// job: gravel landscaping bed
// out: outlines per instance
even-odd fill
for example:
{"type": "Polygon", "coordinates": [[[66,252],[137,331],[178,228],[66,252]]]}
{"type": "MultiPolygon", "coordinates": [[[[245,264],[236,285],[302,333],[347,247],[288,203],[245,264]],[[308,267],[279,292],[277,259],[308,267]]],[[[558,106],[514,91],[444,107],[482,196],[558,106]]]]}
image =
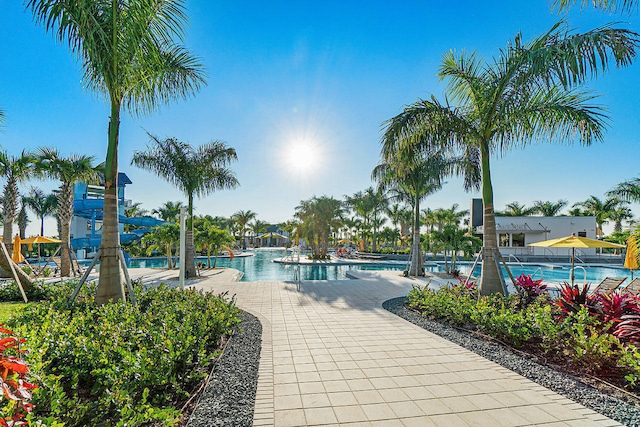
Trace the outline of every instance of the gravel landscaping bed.
{"type": "Polygon", "coordinates": [[[234,427],[251,426],[253,421],[261,345],[262,325],[256,317],[242,310],[240,314],[241,321],[239,328],[226,346],[223,356],[215,363],[213,372],[195,409],[188,420],[187,427],[233,426],[234,427]]]}
{"type": "Polygon", "coordinates": [[[390,299],[383,303],[383,307],[387,310],[410,322],[442,337],[503,366],[533,381],[593,410],[628,426],[640,426],[640,408],[596,389],[586,384],[576,377],[555,370],[534,361],[497,344],[475,337],[470,333],[424,318],[420,315],[404,308],[405,297],[390,299]]]}

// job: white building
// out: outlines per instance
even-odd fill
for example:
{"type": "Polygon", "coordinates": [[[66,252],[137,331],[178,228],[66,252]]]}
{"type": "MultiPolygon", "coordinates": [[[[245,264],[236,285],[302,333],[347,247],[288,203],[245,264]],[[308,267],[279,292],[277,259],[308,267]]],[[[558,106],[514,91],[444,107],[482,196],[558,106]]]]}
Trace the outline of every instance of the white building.
{"type": "MultiPolygon", "coordinates": [[[[533,243],[546,240],[570,236],[574,234],[581,237],[596,238],[596,218],[592,216],[559,216],[553,217],[531,216],[496,216],[496,230],[499,248],[505,259],[510,255],[545,256],[556,257],[570,254],[571,249],[565,248],[555,248],[535,247],[527,246],[533,243]]],[[[596,255],[596,249],[576,249],[576,256],[587,256],[596,255]]],[[[476,232],[483,235],[483,226],[477,226],[476,232]]]]}

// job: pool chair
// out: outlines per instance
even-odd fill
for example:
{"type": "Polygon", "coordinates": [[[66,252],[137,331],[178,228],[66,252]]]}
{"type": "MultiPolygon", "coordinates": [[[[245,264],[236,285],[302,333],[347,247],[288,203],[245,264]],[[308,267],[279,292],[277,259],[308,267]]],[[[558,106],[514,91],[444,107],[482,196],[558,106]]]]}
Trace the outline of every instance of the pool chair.
{"type": "Polygon", "coordinates": [[[636,295],[640,294],[640,278],[635,278],[630,282],[623,288],[622,289],[634,295],[636,295]]]}
{"type": "Polygon", "coordinates": [[[589,292],[593,294],[598,293],[605,293],[610,292],[614,290],[620,286],[626,279],[626,277],[618,278],[606,277],[593,291],[589,292]]]}

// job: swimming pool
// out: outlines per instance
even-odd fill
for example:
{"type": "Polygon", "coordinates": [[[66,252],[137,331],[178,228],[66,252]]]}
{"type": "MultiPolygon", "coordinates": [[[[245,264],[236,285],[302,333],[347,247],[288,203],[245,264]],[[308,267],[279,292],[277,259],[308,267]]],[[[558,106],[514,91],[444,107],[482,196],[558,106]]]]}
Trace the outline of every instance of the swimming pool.
{"type": "MultiPolygon", "coordinates": [[[[281,281],[294,280],[294,266],[272,262],[274,259],[285,257],[288,253],[284,250],[255,250],[254,256],[236,257],[232,260],[228,258],[218,258],[216,267],[231,268],[244,272],[243,281],[281,281]]],[[[346,272],[351,269],[368,270],[396,270],[401,271],[407,267],[404,263],[382,265],[300,265],[300,276],[302,280],[347,280],[346,272]]],[[[167,262],[166,257],[155,257],[153,258],[131,258],[129,262],[129,268],[167,268],[167,262]]],[[[198,262],[207,262],[207,257],[198,257],[198,262]]]]}
{"type": "MultiPolygon", "coordinates": [[[[245,273],[241,281],[271,281],[294,280],[294,266],[272,262],[277,258],[281,258],[289,254],[284,250],[255,250],[254,256],[242,257],[236,257],[232,260],[225,258],[219,258],[216,267],[234,268],[245,273]]],[[[345,275],[350,269],[365,270],[393,270],[400,271],[406,269],[406,263],[384,263],[369,265],[300,265],[300,275],[302,280],[345,280],[349,278],[345,275]]],[[[524,273],[530,275],[535,279],[542,279],[546,282],[555,283],[569,282],[570,264],[508,264],[513,275],[518,276],[524,273]]],[[[576,266],[575,281],[579,283],[586,281],[593,284],[600,283],[605,277],[630,277],[629,270],[623,267],[609,266],[576,266]]],[[[131,258],[129,265],[132,268],[166,268],[166,258],[162,257],[152,258],[131,258]]],[[[438,262],[436,266],[430,261],[425,267],[426,271],[431,272],[444,271],[444,263],[438,262]]],[[[469,262],[458,262],[458,268],[463,275],[467,274],[471,268],[473,263],[469,262]]],[[[481,271],[480,264],[474,270],[473,275],[479,278],[481,271]]],[[[199,257],[198,261],[206,263],[206,257],[199,257]]],[[[505,270],[504,275],[509,283],[508,277],[505,270]]]]}

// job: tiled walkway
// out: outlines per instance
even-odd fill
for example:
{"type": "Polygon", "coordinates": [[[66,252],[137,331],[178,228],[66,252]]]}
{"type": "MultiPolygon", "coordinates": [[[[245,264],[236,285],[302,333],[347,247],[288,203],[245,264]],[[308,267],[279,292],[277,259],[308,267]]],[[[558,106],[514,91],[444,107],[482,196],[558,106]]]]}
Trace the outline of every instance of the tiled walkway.
{"type": "Polygon", "coordinates": [[[524,378],[490,361],[422,329],[384,310],[380,305],[387,299],[405,295],[413,282],[392,273],[364,273],[361,280],[291,283],[279,282],[252,283],[248,282],[225,283],[199,282],[198,287],[216,292],[228,291],[236,296],[238,306],[259,317],[263,325],[263,339],[254,422],[254,426],[301,426],[324,425],[373,426],[511,426],[534,425],[557,426],[611,426],[619,424],[524,378]]]}

